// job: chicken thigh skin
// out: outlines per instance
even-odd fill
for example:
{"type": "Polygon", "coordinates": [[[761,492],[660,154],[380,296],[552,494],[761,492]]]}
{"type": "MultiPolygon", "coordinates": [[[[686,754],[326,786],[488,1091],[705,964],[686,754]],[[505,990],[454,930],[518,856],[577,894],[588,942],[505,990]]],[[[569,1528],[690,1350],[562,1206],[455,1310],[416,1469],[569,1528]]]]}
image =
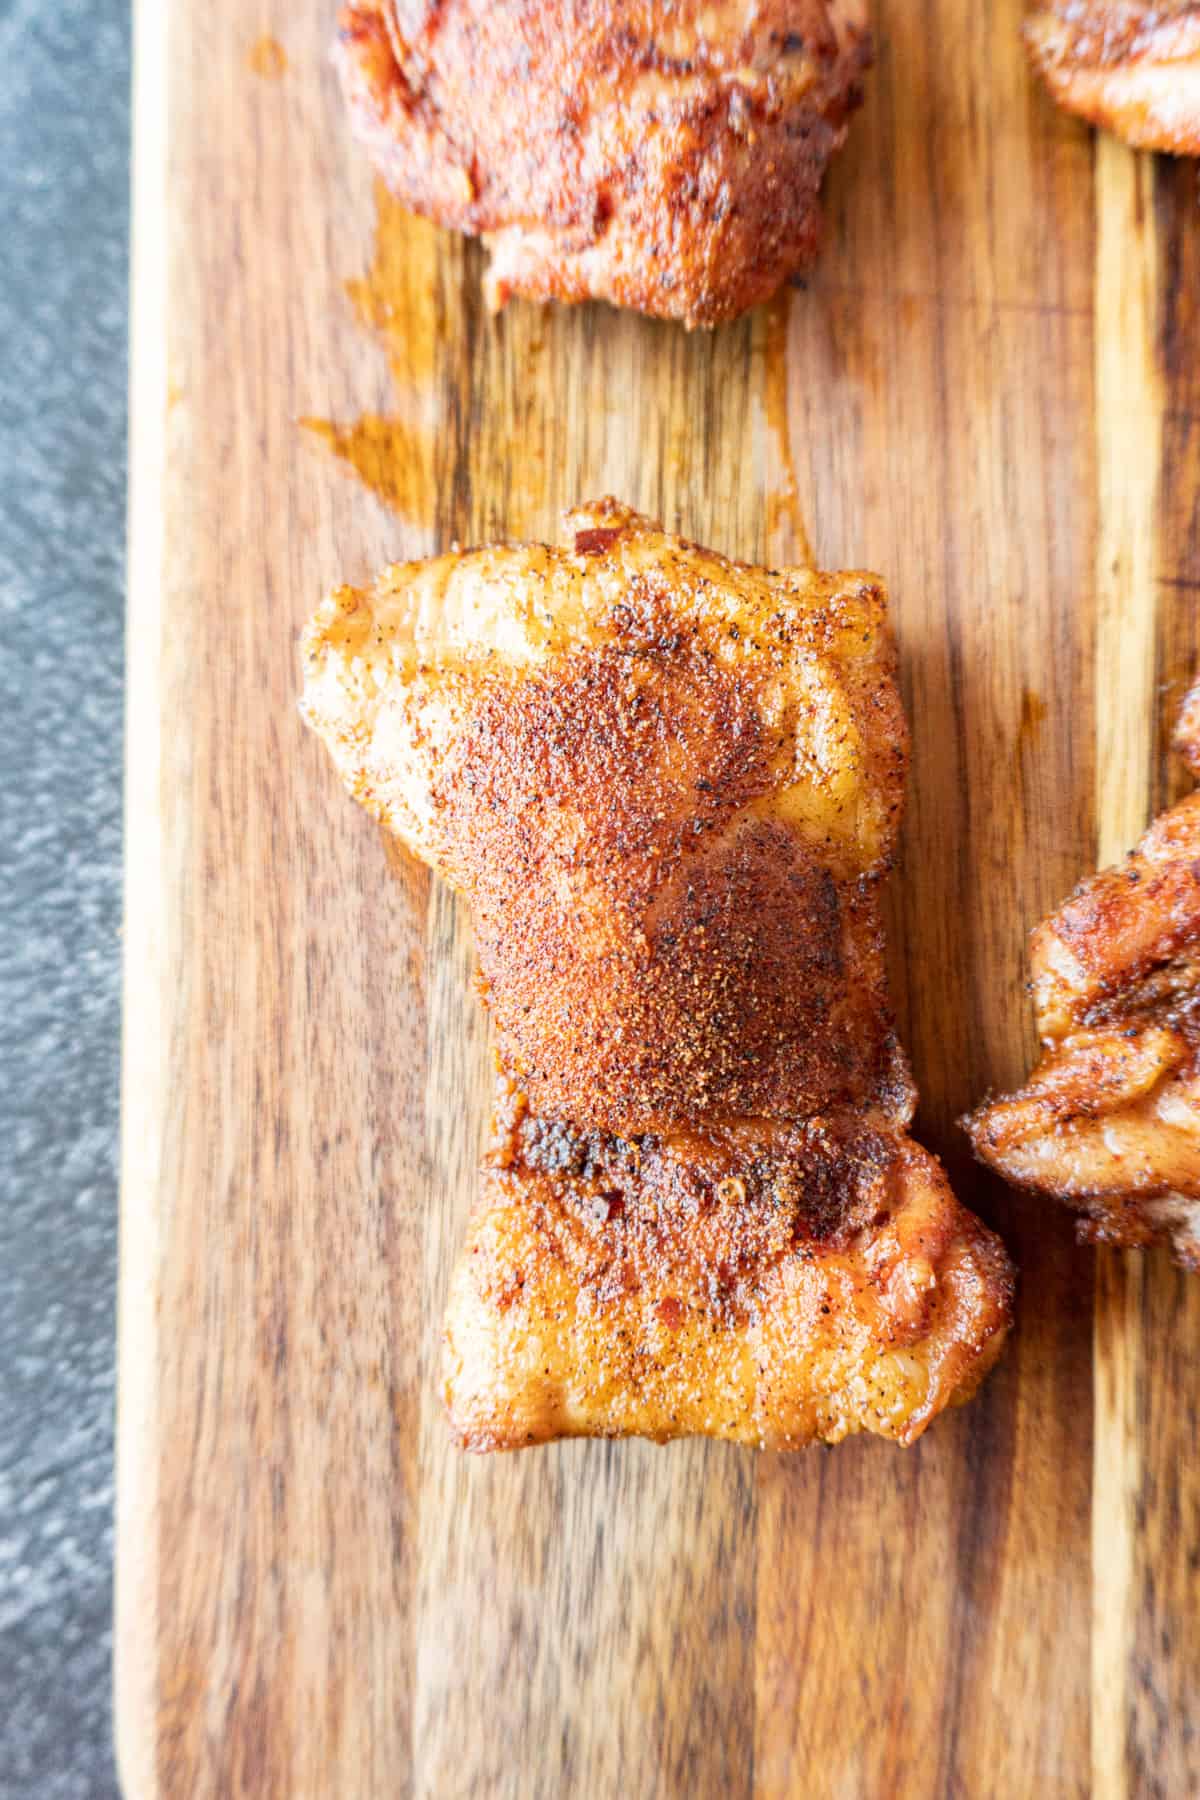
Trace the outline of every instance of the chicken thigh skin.
{"type": "Polygon", "coordinates": [[[998,1353],[1010,1320],[1011,1273],[1002,1245],[957,1202],[938,1163],[907,1136],[916,1094],[888,1010],[877,896],[899,825],[907,747],[883,591],[876,577],[734,564],[607,500],[569,516],[565,546],[496,546],[387,570],[372,588],[333,594],[305,633],[305,710],[355,796],[471,902],[482,992],[497,1029],[497,1095],[492,1144],[448,1304],[444,1376],[451,1421],[471,1449],[510,1448],[566,1435],[714,1435],[781,1448],[866,1430],[909,1443],[942,1407],[971,1393],[998,1353]]]}
{"type": "MultiPolygon", "coordinates": [[[[1081,1239],[1127,1247],[1167,1242],[1183,1266],[1200,1269],[1200,790],[1159,816],[1124,862],[1090,878],[1034,932],[1031,946],[1032,990],[1044,1055],[1023,1089],[985,1103],[964,1122],[979,1156],[1016,1184],[1057,1197],[1079,1210],[1081,1239]]],[[[1186,698],[1175,742],[1194,773],[1200,774],[1200,683],[1186,698]]]]}
{"type": "Polygon", "coordinates": [[[1091,122],[1116,134],[1135,147],[1191,156],[1200,155],[1200,0],[1055,0],[1033,12],[1025,27],[1032,57],[1058,102],[1091,122]]]}
{"type": "Polygon", "coordinates": [[[490,254],[485,294],[494,308],[514,294],[540,301],[599,299],[691,325],[710,325],[743,313],[812,261],[820,234],[819,188],[831,156],[842,143],[871,53],[863,0],[656,0],[355,0],[340,13],[336,57],[354,128],[387,185],[405,205],[445,225],[484,238],[490,254]]]}

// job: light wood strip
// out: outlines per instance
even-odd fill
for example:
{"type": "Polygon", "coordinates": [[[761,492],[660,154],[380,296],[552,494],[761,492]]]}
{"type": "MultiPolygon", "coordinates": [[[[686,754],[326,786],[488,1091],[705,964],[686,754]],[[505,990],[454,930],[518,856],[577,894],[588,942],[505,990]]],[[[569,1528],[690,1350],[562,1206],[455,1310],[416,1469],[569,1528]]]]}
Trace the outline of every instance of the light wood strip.
{"type": "MultiPolygon", "coordinates": [[[[1096,142],[1096,388],[1099,512],[1096,578],[1097,859],[1102,865],[1115,861],[1132,845],[1147,823],[1153,746],[1156,741],[1156,518],[1163,398],[1156,348],[1159,249],[1153,200],[1153,162],[1102,133],[1096,142]]],[[[1095,1326],[1095,1417],[1093,1489],[1092,1772],[1097,1800],[1121,1800],[1129,1793],[1130,1653],[1135,1618],[1138,1569],[1136,1508],[1142,1476],[1139,1416],[1145,1264],[1141,1258],[1103,1251],[1097,1255],[1095,1326]]]]}
{"type": "MultiPolygon", "coordinates": [[[[326,21],[253,9],[174,9],[168,69],[170,228],[165,325],[174,398],[166,480],[156,730],[164,751],[162,803],[170,828],[168,964],[159,1054],[168,1086],[161,1165],[148,1200],[160,1239],[151,1343],[157,1378],[153,1532],[133,1553],[149,1562],[159,1604],[138,1649],[157,1686],[152,1792],[320,1794],[384,1790],[407,1765],[412,1640],[392,1622],[412,1615],[417,1390],[406,1382],[406,1270],[420,1257],[412,1207],[420,1153],[421,1000],[408,967],[414,895],[385,884],[376,834],[347,808],[296,717],[295,629],[325,585],[384,555],[383,518],[368,501],[348,542],[329,466],[300,440],[295,416],[325,404],[330,367],[354,390],[369,393],[376,350],[349,331],[336,340],[345,305],[336,274],[369,236],[370,194],[345,185],[358,161],[324,130],[326,21]],[[273,25],[294,73],[266,84],[246,64],[251,42],[273,25]]],[[[387,543],[417,553],[429,540],[386,516],[387,543]]]]}
{"type": "Polygon", "coordinates": [[[1154,162],[1103,133],[1096,139],[1096,423],[1099,506],[1096,569],[1095,709],[1097,730],[1098,859],[1103,865],[1120,858],[1145,828],[1150,797],[1150,771],[1157,738],[1155,664],[1157,633],[1157,508],[1164,397],[1157,351],[1159,248],[1154,201],[1154,162]]]}

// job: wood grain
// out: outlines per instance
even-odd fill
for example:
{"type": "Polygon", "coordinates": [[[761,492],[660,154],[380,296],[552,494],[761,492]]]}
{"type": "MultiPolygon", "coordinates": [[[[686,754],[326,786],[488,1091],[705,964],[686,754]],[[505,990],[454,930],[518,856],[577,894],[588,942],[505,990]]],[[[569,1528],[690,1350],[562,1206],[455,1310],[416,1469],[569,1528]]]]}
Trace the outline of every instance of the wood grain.
{"type": "MultiPolygon", "coordinates": [[[[1119,858],[1153,814],[1191,785],[1169,752],[1175,716],[1200,652],[1200,396],[1198,282],[1200,275],[1194,165],[1152,161],[1106,141],[1099,147],[1097,195],[1102,240],[1096,315],[1110,349],[1100,385],[1107,452],[1107,532],[1100,545],[1097,580],[1101,618],[1096,676],[1103,861],[1119,858]]],[[[1200,1331],[1200,1285],[1182,1275],[1161,1252],[1135,1259],[1108,1252],[1099,1258],[1095,1330],[1096,1426],[1093,1507],[1093,1781],[1097,1796],[1172,1796],[1195,1791],[1200,1779],[1200,1487],[1189,1466],[1200,1420],[1188,1349],[1200,1331]]]]}
{"type": "MultiPolygon", "coordinates": [[[[1113,863],[1137,839],[1146,823],[1155,728],[1152,695],[1157,629],[1154,564],[1162,398],[1156,343],[1159,260],[1153,203],[1153,164],[1104,136],[1097,142],[1097,410],[1101,509],[1097,543],[1095,705],[1097,738],[1098,862],[1113,863]]],[[[1095,1792],[1102,1797],[1126,1793],[1138,1577],[1138,1493],[1142,1474],[1138,1421],[1144,1377],[1139,1317],[1146,1273],[1145,1260],[1103,1251],[1097,1255],[1093,1501],[1092,1769],[1095,1792]]]]}
{"type": "Polygon", "coordinates": [[[1200,1789],[1197,1606],[1200,1480],[1192,1468],[1200,1288],[1161,1263],[1076,1250],[1065,1214],[1010,1194],[971,1164],[954,1118],[985,1089],[1018,1078],[1034,1051],[1023,968],[1027,927],[1171,795],[1170,715],[1195,661],[1200,579],[1200,239],[1194,168],[1136,158],[1057,113],[1023,65],[1017,0],[878,0],[879,62],[847,156],[833,173],[828,250],[808,289],[709,337],[596,309],[484,315],[478,251],[389,207],[348,138],[327,59],[326,0],[146,0],[138,14],[117,1717],[122,1774],[130,1795],[844,1796],[1185,1794],[1200,1789]],[[903,860],[891,896],[896,1001],[924,1095],[920,1123],[966,1200],[1003,1230],[1022,1268],[1019,1334],[982,1396],[904,1455],[878,1443],[764,1459],[719,1446],[575,1445],[477,1462],[451,1449],[433,1378],[447,1273],[472,1195],[486,1102],[486,1029],[470,991],[471,945],[460,909],[351,808],[296,716],[296,629],[329,585],[458,540],[551,533],[561,506],[608,490],[735,555],[879,567],[893,591],[915,751],[903,860]]]}
{"type": "Polygon", "coordinates": [[[806,1791],[807,1771],[822,1770],[817,1790],[837,1795],[1086,1793],[1088,1758],[1089,1259],[1079,1259],[1065,1221],[1012,1199],[967,1161],[953,1120],[983,1088],[1018,1076],[1033,1049],[1023,990],[1024,931],[1093,855],[1093,762],[1084,724],[1090,717],[1092,545],[1096,528],[1093,432],[1091,164],[1087,145],[1030,88],[1016,41],[1017,7],[965,8],[949,3],[878,10],[888,38],[848,167],[838,171],[832,255],[792,314],[791,368],[802,413],[818,561],[857,556],[888,571],[905,656],[914,752],[903,864],[893,889],[895,946],[903,951],[897,993],[924,1100],[920,1122],[970,1204],[1002,1228],[1022,1271],[1018,1337],[979,1405],[939,1424],[908,1459],[890,1459],[864,1444],[829,1457],[768,1461],[760,1497],[760,1782],[765,1793],[806,1791]]]}

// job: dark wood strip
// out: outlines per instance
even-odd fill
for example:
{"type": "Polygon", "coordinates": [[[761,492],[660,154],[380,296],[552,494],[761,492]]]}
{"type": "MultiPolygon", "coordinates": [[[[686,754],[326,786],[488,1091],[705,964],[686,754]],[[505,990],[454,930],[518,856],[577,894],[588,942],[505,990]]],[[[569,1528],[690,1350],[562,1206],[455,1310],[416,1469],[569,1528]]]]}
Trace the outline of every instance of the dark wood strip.
{"type": "Polygon", "coordinates": [[[1090,159],[1087,135],[1051,111],[1029,79],[1018,43],[1019,4],[973,8],[929,3],[878,9],[881,55],[850,157],[836,175],[829,252],[809,292],[791,303],[792,429],[819,562],[874,565],[890,580],[915,748],[903,856],[892,890],[897,1004],[922,1091],[921,1132],[945,1156],[961,1197],[1001,1229],[1021,1268],[1018,1331],[1000,1369],[962,1414],[939,1421],[913,1453],[868,1444],[763,1465],[759,1520],[760,1791],[902,1796],[1087,1792],[1089,1701],[1090,1266],[1058,1212],[1008,1195],[971,1165],[953,1119],[984,1091],[1023,1074],[1034,1048],[1024,987],[1025,931],[1074,881],[1093,855],[1091,643],[1093,496],[1090,159]]]}

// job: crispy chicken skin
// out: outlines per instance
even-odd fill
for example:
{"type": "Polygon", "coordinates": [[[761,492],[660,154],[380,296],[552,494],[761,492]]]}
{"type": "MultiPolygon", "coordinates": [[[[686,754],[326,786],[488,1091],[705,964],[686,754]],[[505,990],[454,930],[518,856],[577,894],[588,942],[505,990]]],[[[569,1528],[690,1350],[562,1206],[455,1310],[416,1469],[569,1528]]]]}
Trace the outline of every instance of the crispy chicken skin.
{"type": "Polygon", "coordinates": [[[888,1012],[876,891],[891,856],[902,800],[907,748],[883,593],[874,577],[756,569],[726,561],[607,501],[568,516],[566,545],[487,548],[387,570],[371,590],[335,592],[305,632],[305,710],[354,795],[472,902],[482,992],[496,1022],[498,1079],[493,1141],[448,1308],[444,1379],[453,1426],[471,1449],[511,1448],[566,1435],[720,1436],[780,1448],[865,1430],[910,1443],[943,1405],[970,1394],[997,1355],[1010,1319],[1011,1273],[1002,1245],[957,1203],[938,1164],[906,1135],[916,1096],[888,1012]]]}
{"type": "Polygon", "coordinates": [[[956,1202],[938,1162],[884,1115],[835,1113],[785,1125],[759,1120],[716,1121],[705,1131],[612,1137],[533,1117],[502,1088],[497,1109],[496,1140],[452,1286],[446,1326],[445,1381],[451,1416],[461,1443],[474,1450],[511,1448],[571,1435],[714,1436],[780,1450],[867,1430],[908,1445],[944,1406],[970,1397],[1000,1352],[1008,1321],[1012,1276],[1001,1243],[956,1202]]]}
{"type": "MultiPolygon", "coordinates": [[[[985,1104],[964,1122],[979,1156],[1016,1184],[1054,1195],[1079,1210],[1081,1239],[1126,1247],[1169,1242],[1182,1265],[1200,1269],[1200,797],[1197,791],[1158,818],[1123,863],[1088,879],[1032,936],[1033,997],[1045,1054],[1025,1088],[985,1104]]],[[[1186,699],[1176,743],[1193,771],[1200,776],[1200,683],[1186,699]]]]}
{"type": "Polygon", "coordinates": [[[843,141],[871,53],[862,0],[631,0],[355,0],[340,12],[336,58],[355,129],[388,186],[405,204],[447,226],[484,237],[491,255],[485,293],[494,308],[516,293],[540,301],[597,298],[692,325],[713,325],[761,302],[814,258],[820,230],[819,188],[829,159],[843,141]]]}
{"type": "Polygon", "coordinates": [[[1117,134],[1134,146],[1184,155],[1200,155],[1200,0],[1054,0],[1034,11],[1025,28],[1030,51],[1058,102],[1093,123],[1117,134]]]}

